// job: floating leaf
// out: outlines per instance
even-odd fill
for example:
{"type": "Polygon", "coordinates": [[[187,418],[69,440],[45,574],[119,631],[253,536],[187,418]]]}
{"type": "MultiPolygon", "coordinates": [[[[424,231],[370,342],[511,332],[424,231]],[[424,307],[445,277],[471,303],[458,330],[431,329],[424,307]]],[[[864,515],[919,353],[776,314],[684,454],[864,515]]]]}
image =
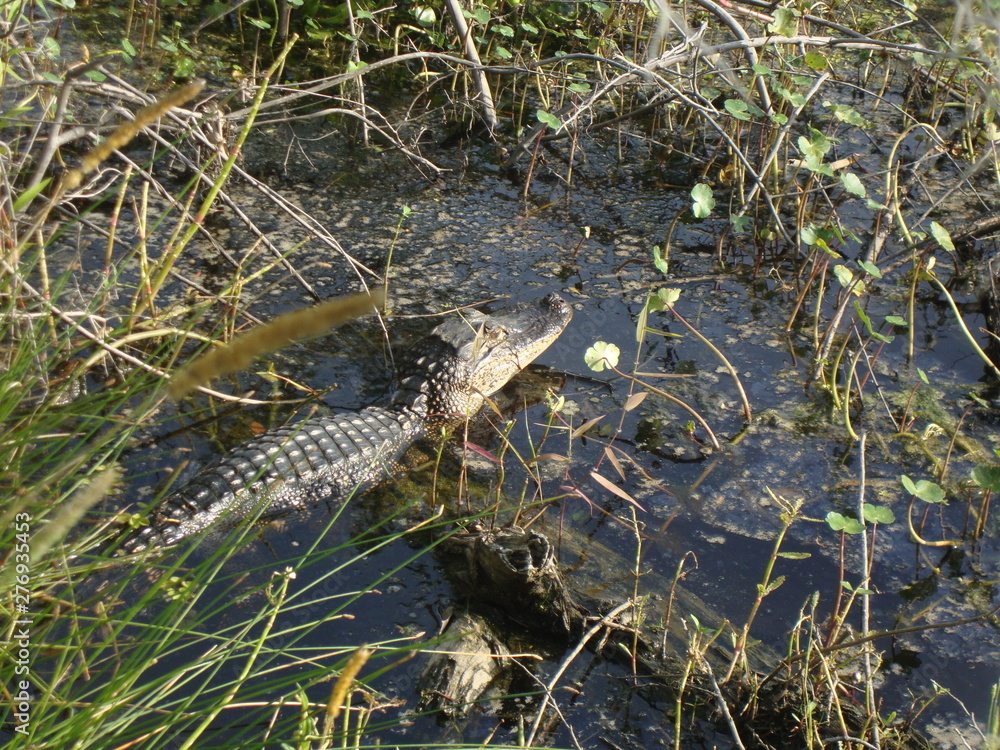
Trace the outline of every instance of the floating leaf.
{"type": "Polygon", "coordinates": [[[809,559],[812,555],[810,553],[802,552],[778,552],[778,557],[795,560],[805,559],[809,559]]]}
{"type": "Polygon", "coordinates": [[[746,103],[737,99],[729,99],[724,102],[725,109],[734,117],[742,121],[747,121],[751,119],[751,116],[748,112],[748,107],[746,103]]]}
{"type": "Polygon", "coordinates": [[[977,466],[972,471],[971,476],[974,482],[981,488],[994,492],[1000,489],[1000,467],[994,466],[977,466]]]}
{"type": "Polygon", "coordinates": [[[883,278],[881,271],[873,264],[866,261],[862,261],[858,260],[858,265],[867,273],[873,277],[879,279],[883,278]]]}
{"type": "Polygon", "coordinates": [[[955,252],[955,247],[948,231],[942,225],[937,222],[931,222],[930,228],[932,236],[943,249],[949,252],[955,252]]]}
{"type": "Polygon", "coordinates": [[[846,265],[835,265],[833,269],[834,274],[840,282],[842,286],[846,288],[850,287],[854,279],[854,274],[846,265]]]}
{"type": "Polygon", "coordinates": [[[876,523],[887,524],[895,521],[894,515],[890,509],[884,506],[880,506],[867,503],[863,503],[863,513],[865,520],[871,523],[876,523]]]}
{"type": "Polygon", "coordinates": [[[750,224],[750,217],[746,216],[742,216],[730,215],[730,221],[733,227],[734,232],[738,234],[745,234],[750,224]]]}
{"type": "Polygon", "coordinates": [[[871,126],[871,123],[863,117],[853,108],[847,105],[824,101],[823,106],[829,109],[837,120],[859,128],[866,128],[871,126]]]}
{"type": "Polygon", "coordinates": [[[843,172],[840,178],[845,190],[852,194],[862,198],[867,197],[866,189],[858,176],[851,172],[843,172]]]}
{"type": "Polygon", "coordinates": [[[814,49],[808,52],[805,57],[805,61],[808,66],[814,70],[820,71],[826,69],[828,63],[826,58],[822,53],[814,49]]]}
{"type": "Polygon", "coordinates": [[[692,188],[691,192],[691,196],[694,201],[692,208],[693,215],[697,218],[707,218],[716,205],[712,192],[711,187],[703,183],[699,183],[692,188]]]}
{"type": "Polygon", "coordinates": [[[802,107],[806,102],[805,97],[800,93],[792,91],[782,86],[776,86],[776,91],[779,95],[783,99],[791,104],[795,107],[802,107]]]}
{"type": "Polygon", "coordinates": [[[904,318],[894,315],[890,315],[885,317],[886,322],[896,327],[908,327],[908,323],[904,318]]]}
{"type": "Polygon", "coordinates": [[[926,480],[918,480],[915,484],[907,475],[900,475],[900,481],[906,491],[926,502],[931,503],[944,503],[946,500],[944,492],[940,486],[926,480]]]}
{"type": "Polygon", "coordinates": [[[658,290],[657,295],[664,307],[668,308],[673,306],[680,298],[682,290],[677,288],[666,288],[658,290]]]}
{"type": "Polygon", "coordinates": [[[792,10],[784,8],[779,8],[774,10],[774,22],[767,25],[767,30],[771,33],[780,36],[789,37],[793,36],[797,33],[798,25],[796,12],[792,10]]]}
{"type": "Polygon", "coordinates": [[[589,368],[597,372],[601,372],[607,367],[613,367],[617,366],[620,354],[620,350],[616,345],[602,341],[598,341],[585,352],[585,361],[589,368]]]}
{"type": "Polygon", "coordinates": [[[536,118],[541,122],[554,130],[558,130],[562,125],[561,120],[557,117],[544,110],[540,109],[536,111],[536,118]]]}
{"type": "Polygon", "coordinates": [[[825,519],[830,527],[835,531],[842,531],[848,534],[857,534],[864,531],[864,526],[855,519],[844,516],[838,512],[831,511],[827,515],[825,519]]]}

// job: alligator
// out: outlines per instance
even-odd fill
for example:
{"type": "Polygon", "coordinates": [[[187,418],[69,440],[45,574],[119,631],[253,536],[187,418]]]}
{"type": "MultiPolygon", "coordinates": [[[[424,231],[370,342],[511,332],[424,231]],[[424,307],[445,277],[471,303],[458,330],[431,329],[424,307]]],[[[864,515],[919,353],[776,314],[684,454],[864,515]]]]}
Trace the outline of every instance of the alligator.
{"type": "Polygon", "coordinates": [[[267,432],[240,446],[201,471],[152,510],[148,525],[126,533],[116,546],[119,554],[169,546],[206,529],[237,525],[244,519],[273,517],[310,505],[316,500],[339,501],[366,490],[391,477],[399,459],[416,440],[462,422],[480,410],[486,400],[539,355],[562,333],[572,317],[571,305],[554,293],[535,302],[522,304],[491,315],[469,310],[442,323],[401,358],[397,388],[388,406],[370,406],[361,410],[312,418],[267,432]]]}

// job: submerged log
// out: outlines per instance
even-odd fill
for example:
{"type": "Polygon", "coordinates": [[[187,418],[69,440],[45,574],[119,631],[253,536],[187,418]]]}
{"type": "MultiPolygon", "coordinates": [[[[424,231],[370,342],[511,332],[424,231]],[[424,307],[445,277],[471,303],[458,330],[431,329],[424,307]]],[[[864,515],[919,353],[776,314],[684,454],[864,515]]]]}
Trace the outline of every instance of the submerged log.
{"type": "Polygon", "coordinates": [[[497,700],[504,696],[511,681],[512,662],[510,652],[484,617],[463,611],[450,618],[438,648],[433,652],[421,675],[421,698],[417,708],[422,711],[440,711],[445,719],[463,718],[471,707],[478,706],[493,712],[497,700]]]}
{"type": "MultiPolygon", "coordinates": [[[[780,746],[783,738],[802,737],[802,692],[795,682],[774,681],[765,688],[761,674],[750,668],[721,686],[714,676],[731,657],[718,649],[715,665],[710,648],[693,646],[673,654],[663,647],[667,639],[643,625],[637,602],[617,603],[597,600],[572,588],[560,573],[552,543],[541,533],[516,527],[489,529],[474,527],[451,535],[438,546],[454,590],[469,609],[454,619],[446,633],[456,637],[446,656],[436,655],[424,671],[421,708],[439,708],[447,718],[460,718],[475,704],[496,705],[497,689],[508,677],[515,659],[500,641],[498,624],[523,630],[527,638],[576,644],[566,661],[585,648],[616,663],[642,680],[635,688],[653,703],[682,701],[685,707],[734,739],[750,748],[780,746]]],[[[862,738],[868,729],[866,717],[845,702],[836,720],[830,720],[830,741],[846,732],[862,738]]],[[[930,747],[926,741],[908,727],[893,727],[891,747],[912,750],[930,747]]],[[[562,672],[558,668],[540,705],[534,706],[536,731],[542,721],[549,694],[562,672]]]]}

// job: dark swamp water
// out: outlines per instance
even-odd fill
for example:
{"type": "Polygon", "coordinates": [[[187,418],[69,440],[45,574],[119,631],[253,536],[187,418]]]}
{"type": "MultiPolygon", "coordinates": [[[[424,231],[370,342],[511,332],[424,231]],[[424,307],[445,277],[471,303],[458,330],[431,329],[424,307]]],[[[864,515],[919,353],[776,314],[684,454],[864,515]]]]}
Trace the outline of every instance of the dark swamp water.
{"type": "MultiPolygon", "coordinates": [[[[628,595],[637,551],[632,518],[640,525],[642,584],[669,578],[689,552],[684,587],[719,617],[740,626],[750,611],[779,527],[779,509],[767,492],[802,500],[802,518],[792,525],[782,550],[810,554],[809,559],[781,559],[775,571],[786,582],[765,600],[750,635],[780,653],[808,598],[818,591],[822,618],[830,611],[838,587],[840,538],[823,520],[830,510],[848,513],[855,507],[860,469],[858,449],[822,391],[810,387],[812,294],[794,331],[784,330],[797,296],[795,259],[757,257],[750,241],[727,234],[716,262],[723,220],[673,222],[690,204],[688,166],[665,162],[641,141],[591,142],[577,151],[571,186],[564,184],[563,150],[546,153],[525,199],[520,182],[498,172],[492,147],[480,144],[434,154],[451,171],[430,182],[395,156],[359,153],[351,139],[325,128],[276,126],[248,147],[246,169],[322,223],[352,257],[381,273],[391,253],[388,326],[393,347],[405,346],[434,323],[424,315],[493,299],[530,300],[555,290],[573,305],[575,319],[539,362],[568,375],[558,418],[541,403],[516,416],[501,481],[495,466],[472,457],[467,487],[423,473],[411,482],[275,523],[237,554],[225,575],[259,582],[316,543],[315,563],[298,571],[289,588],[299,603],[279,618],[271,644],[289,660],[394,638],[401,649],[434,635],[452,596],[439,564],[422,550],[426,538],[380,546],[377,529],[401,528],[422,517],[435,480],[438,500],[473,509],[525,499],[541,507],[552,500],[536,527],[565,542],[560,558],[570,577],[595,566],[628,595]],[[583,353],[599,339],[621,347],[621,369],[683,378],[644,377],[699,410],[723,445],[708,451],[704,430],[687,431],[688,415],[652,394],[634,409],[622,411],[633,389],[621,377],[587,370],[583,353]],[[634,328],[649,292],[666,286],[683,290],[676,310],[722,351],[741,376],[755,417],[746,425],[734,384],[713,353],[666,313],[652,313],[647,325],[678,336],[648,336],[638,350],[634,328]],[[557,454],[569,460],[537,462],[538,482],[530,479],[514,455],[557,454]],[[606,457],[605,446],[621,421],[614,445],[628,456],[622,481],[606,457]],[[642,507],[638,510],[591,479],[592,470],[611,480],[642,507]],[[667,277],[650,264],[652,246],[668,244],[670,265],[667,277]],[[568,439],[568,427],[603,417],[582,439],[568,439]],[[326,620],[301,636],[296,627],[326,620]]],[[[915,361],[906,362],[904,334],[884,346],[872,368],[888,404],[899,411],[926,372],[910,440],[897,437],[872,387],[853,424],[868,430],[867,501],[891,508],[897,520],[878,528],[873,565],[873,628],[888,629],[965,619],[995,607],[1000,556],[995,521],[983,542],[953,549],[917,547],[906,530],[907,497],[897,477],[934,478],[923,445],[943,456],[949,440],[929,426],[964,413],[970,391],[985,394],[983,366],[964,342],[944,301],[925,287],[915,303],[915,361]]],[[[923,713],[919,725],[934,741],[949,747],[975,741],[961,703],[983,722],[991,686],[1000,676],[996,619],[880,640],[883,712],[903,711],[937,684],[952,692],[923,713]]],[[[586,652],[573,663],[562,682],[575,688],[558,697],[563,720],[543,740],[551,746],[644,747],[673,744],[669,706],[636,692],[619,669],[586,652]]],[[[272,364],[284,376],[322,391],[324,408],[356,408],[385,399],[393,387],[381,327],[364,320],[276,355],[272,364]]],[[[373,679],[370,685],[399,706],[374,714],[366,736],[384,743],[515,741],[517,730],[486,714],[442,727],[432,719],[412,715],[420,656],[373,679]],[[378,722],[406,716],[403,726],[378,722]]],[[[207,458],[290,416],[293,407],[269,407],[235,413],[207,429],[171,438],[134,459],[126,495],[145,497],[179,457],[207,458]]],[[[248,189],[239,200],[305,279],[324,298],[354,291],[358,280],[342,256],[303,237],[296,227],[248,189]]],[[[263,318],[310,302],[295,279],[278,270],[264,274],[253,312],[263,318]]],[[[965,522],[965,507],[956,496],[948,508],[933,508],[923,528],[928,538],[957,538],[965,522]]],[[[890,278],[867,300],[869,316],[906,315],[906,284],[890,278]]],[[[222,210],[211,219],[212,234],[237,255],[253,245],[254,239],[222,210]]],[[[179,267],[210,287],[230,272],[206,246],[179,267]]],[[[248,707],[242,721],[219,734],[220,744],[261,735],[271,711],[248,707]]],[[[965,417],[964,432],[990,449],[998,443],[995,416],[984,408],[965,417]]],[[[234,390],[293,397],[301,393],[247,373],[231,384],[234,390]]],[[[258,595],[220,612],[220,632],[263,601],[258,595]]],[[[860,572],[858,539],[848,538],[845,579],[856,584],[860,572]]],[[[544,682],[565,654],[555,648],[535,674],[544,682]]],[[[956,452],[950,471],[967,476],[974,462],[956,452]]],[[[401,657],[387,648],[366,669],[382,669],[401,657]]],[[[818,315],[830,318],[839,288],[829,288],[818,315]]],[[[325,701],[329,687],[313,687],[310,699],[325,701]]],[[[970,310],[966,323],[977,331],[983,318],[970,310]]],[[[650,617],[662,617],[662,600],[652,599],[650,617]]],[[[705,729],[706,745],[730,743],[705,729]]],[[[957,286],[959,300],[974,301],[970,288],[957,286]]]]}
{"type": "MultiPolygon", "coordinates": [[[[455,459],[446,454],[440,475],[428,470],[335,508],[324,504],[257,530],[199,603],[213,632],[226,633],[266,607],[265,596],[247,592],[316,546],[289,584],[289,602],[272,626],[267,658],[293,683],[299,670],[364,643],[383,643],[361,674],[389,706],[373,713],[364,741],[385,746],[517,741],[518,728],[487,712],[447,725],[415,712],[423,656],[407,659],[409,649],[434,637],[454,598],[444,572],[420,532],[383,545],[382,535],[426,519],[429,497],[471,513],[501,505],[498,522],[509,521],[519,500],[559,547],[561,564],[574,585],[618,599],[631,594],[637,554],[641,592],[652,592],[646,616],[662,618],[666,582],[685,564],[684,589],[698,600],[698,618],[727,619],[739,628],[749,614],[780,526],[779,508],[768,491],[803,504],[781,548],[809,559],[780,559],[774,572],[785,583],[765,599],[750,635],[781,654],[804,606],[818,592],[817,620],[828,617],[843,577],[856,586],[860,575],[858,539],[847,538],[845,573],[839,572],[841,538],[824,520],[829,512],[853,513],[862,469],[859,450],[825,392],[811,381],[814,319],[824,331],[843,292],[829,274],[822,302],[811,290],[790,333],[785,329],[800,292],[804,254],[776,256],[728,230],[726,205],[699,222],[688,212],[699,169],[643,131],[581,142],[573,153],[571,181],[566,183],[569,148],[542,149],[526,196],[527,157],[513,174],[500,171],[495,147],[478,141],[445,150],[426,143],[423,154],[448,171],[431,181],[398,154],[363,150],[342,124],[262,125],[245,148],[245,169],[322,225],[354,260],[389,278],[388,338],[373,319],[351,323],[319,339],[290,347],[219,386],[237,394],[253,388],[258,398],[302,398],[292,381],[324,393],[316,403],[233,410],[205,427],[173,432],[203,416],[204,400],[170,409],[145,431],[152,444],[130,454],[122,490],[104,510],[150,499],[180,460],[207,461],[267,427],[300,418],[311,409],[351,409],[385,401],[393,387],[390,351],[409,345],[434,324],[433,314],[483,302],[492,307],[558,292],[575,308],[569,329],[537,362],[566,375],[557,416],[542,402],[515,415],[502,469],[472,452],[460,487],[455,459]],[[619,368],[675,395],[703,415],[722,445],[713,451],[702,428],[687,429],[688,414],[654,394],[625,411],[635,387],[613,373],[588,370],[583,355],[598,340],[621,348],[619,368]],[[647,325],[670,334],[636,342],[636,323],[650,293],[665,287],[682,290],[675,309],[726,356],[739,374],[754,415],[747,424],[736,388],[717,356],[666,312],[651,313],[647,325]],[[652,246],[669,247],[669,273],[652,266],[652,246]],[[635,500],[632,505],[593,479],[594,471],[635,500]],[[611,444],[624,455],[620,477],[605,451],[611,444]],[[564,457],[524,465],[516,458],[542,454],[564,457]],[[570,439],[570,430],[598,418],[586,434],[570,439]],[[288,381],[260,377],[269,367],[288,381]]],[[[927,283],[919,285],[914,312],[915,354],[907,360],[905,330],[861,362],[865,403],[851,405],[853,426],[867,431],[866,500],[892,509],[896,521],[878,526],[874,551],[872,629],[908,628],[971,618],[997,606],[1000,559],[996,511],[984,539],[947,548],[918,546],[906,526],[908,497],[897,477],[930,480],[950,441],[934,425],[953,426],[972,404],[970,391],[992,403],[991,383],[942,297],[927,283]],[[915,420],[903,438],[887,414],[906,410],[915,420]]],[[[991,687],[1000,677],[1000,627],[995,617],[945,629],[919,630],[879,640],[882,713],[909,711],[940,686],[951,692],[921,714],[917,726],[942,747],[980,746],[968,712],[984,723],[991,687]]],[[[569,667],[556,695],[562,719],[537,741],[553,747],[652,747],[673,745],[672,705],[637,689],[620,668],[585,651],[569,667]]],[[[231,194],[322,300],[358,290],[359,276],[345,256],[310,237],[257,192],[239,183],[231,194]]],[[[264,691],[225,715],[202,747],[229,747],[268,736],[275,714],[264,691]]],[[[297,279],[279,266],[253,282],[248,310],[264,320],[314,301],[297,279]]],[[[212,238],[254,272],[272,260],[224,207],[207,219],[212,238]]],[[[900,271],[871,285],[863,303],[870,318],[907,317],[908,278],[900,271]]],[[[233,273],[214,245],[195,242],[177,268],[209,289],[220,289],[233,273]]],[[[967,522],[965,499],[973,490],[951,488],[949,506],[930,508],[921,528],[926,539],[960,539],[967,522]]],[[[965,414],[962,431],[988,454],[1000,444],[996,409],[976,407],[965,414]]],[[[933,215],[955,233],[980,210],[961,192],[933,215]]],[[[962,277],[949,282],[974,333],[984,324],[973,283],[962,277]]],[[[519,689],[534,693],[566,656],[563,647],[554,643],[519,689]]],[[[871,175],[884,167],[868,138],[846,138],[827,159],[860,152],[871,175]]],[[[984,460],[959,447],[950,456],[949,478],[956,482],[984,460]]],[[[872,230],[873,212],[844,208],[841,214],[862,237],[872,230]]],[[[730,739],[706,726],[689,735],[705,746],[730,747],[730,739]]],[[[954,169],[936,162],[919,166],[928,182],[955,180],[954,169]]],[[[85,256],[79,284],[84,289],[102,272],[85,256]]],[[[314,705],[327,701],[330,685],[323,682],[305,691],[314,705]]],[[[915,160],[927,145],[911,136],[903,150],[915,160]]],[[[225,686],[239,668],[229,664],[209,684],[225,686]]],[[[66,265],[89,240],[69,237],[66,265]]],[[[938,274],[950,281],[952,262],[939,251],[938,274]]],[[[195,663],[206,655],[193,647],[173,656],[195,663]]],[[[294,725],[294,708],[280,714],[279,729],[294,725]]],[[[859,326],[852,305],[839,331],[859,326]]],[[[126,202],[119,226],[137,223],[126,202]]],[[[858,242],[839,247],[849,259],[858,255],[858,242]]],[[[962,264],[975,281],[982,260],[962,264]]],[[[997,248],[983,242],[975,251],[987,255],[997,248]]],[[[882,257],[902,254],[891,242],[882,257]]],[[[996,206],[995,188],[981,193],[996,206]]],[[[485,447],[501,454],[496,438],[485,447]]]]}

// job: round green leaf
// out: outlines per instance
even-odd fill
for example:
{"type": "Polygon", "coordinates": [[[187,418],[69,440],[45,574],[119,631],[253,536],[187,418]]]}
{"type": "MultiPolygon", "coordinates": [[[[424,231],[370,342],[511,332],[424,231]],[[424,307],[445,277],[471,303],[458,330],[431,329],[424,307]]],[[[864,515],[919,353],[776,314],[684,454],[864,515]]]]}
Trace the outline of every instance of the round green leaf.
{"type": "Polygon", "coordinates": [[[866,197],[866,189],[858,176],[851,172],[846,172],[841,175],[841,181],[845,189],[852,194],[862,198],[866,197]]]}
{"type": "Polygon", "coordinates": [[[585,351],[585,361],[588,367],[596,372],[602,371],[607,367],[614,367],[618,364],[620,352],[619,348],[613,344],[601,341],[599,341],[585,351]]]}
{"type": "Polygon", "coordinates": [[[1000,467],[994,466],[977,466],[972,471],[971,475],[974,482],[981,488],[990,490],[992,492],[997,491],[1000,487],[1000,467]]]}
{"type": "Polygon", "coordinates": [[[894,515],[889,508],[865,503],[863,506],[863,514],[866,521],[873,523],[889,524],[895,521],[894,515]]]}
{"type": "Polygon", "coordinates": [[[432,7],[418,5],[413,7],[411,11],[418,25],[424,28],[430,27],[436,24],[437,18],[435,11],[432,7]]]}
{"type": "Polygon", "coordinates": [[[557,117],[544,110],[540,109],[536,111],[536,118],[541,122],[554,130],[558,130],[562,124],[561,120],[557,117]]]}
{"type": "Polygon", "coordinates": [[[778,36],[790,37],[796,35],[798,27],[797,12],[786,8],[778,8],[773,13],[774,23],[768,24],[767,28],[769,32],[778,36]]]}
{"type": "Polygon", "coordinates": [[[658,290],[657,295],[664,307],[671,307],[679,300],[682,290],[677,288],[665,288],[658,290]]]}
{"type": "Polygon", "coordinates": [[[725,109],[735,118],[746,122],[752,118],[748,112],[748,107],[746,103],[740,100],[734,99],[729,99],[724,102],[725,109]]]}
{"type": "Polygon", "coordinates": [[[937,222],[931,222],[930,229],[933,237],[943,249],[949,252],[955,252],[955,247],[948,231],[942,225],[937,222]]]}
{"type": "Polygon", "coordinates": [[[691,196],[694,202],[692,206],[692,212],[696,218],[705,218],[709,216],[716,204],[711,187],[703,183],[699,183],[692,188],[691,192],[691,196]]]}
{"type": "Polygon", "coordinates": [[[946,500],[944,492],[940,486],[926,480],[918,480],[915,484],[910,478],[905,475],[900,475],[900,481],[906,491],[926,502],[931,503],[942,503],[946,500]]]}
{"type": "Polygon", "coordinates": [[[855,534],[860,533],[864,530],[864,526],[855,519],[846,517],[836,511],[832,511],[826,515],[827,524],[835,531],[843,531],[848,534],[855,534]]]}

